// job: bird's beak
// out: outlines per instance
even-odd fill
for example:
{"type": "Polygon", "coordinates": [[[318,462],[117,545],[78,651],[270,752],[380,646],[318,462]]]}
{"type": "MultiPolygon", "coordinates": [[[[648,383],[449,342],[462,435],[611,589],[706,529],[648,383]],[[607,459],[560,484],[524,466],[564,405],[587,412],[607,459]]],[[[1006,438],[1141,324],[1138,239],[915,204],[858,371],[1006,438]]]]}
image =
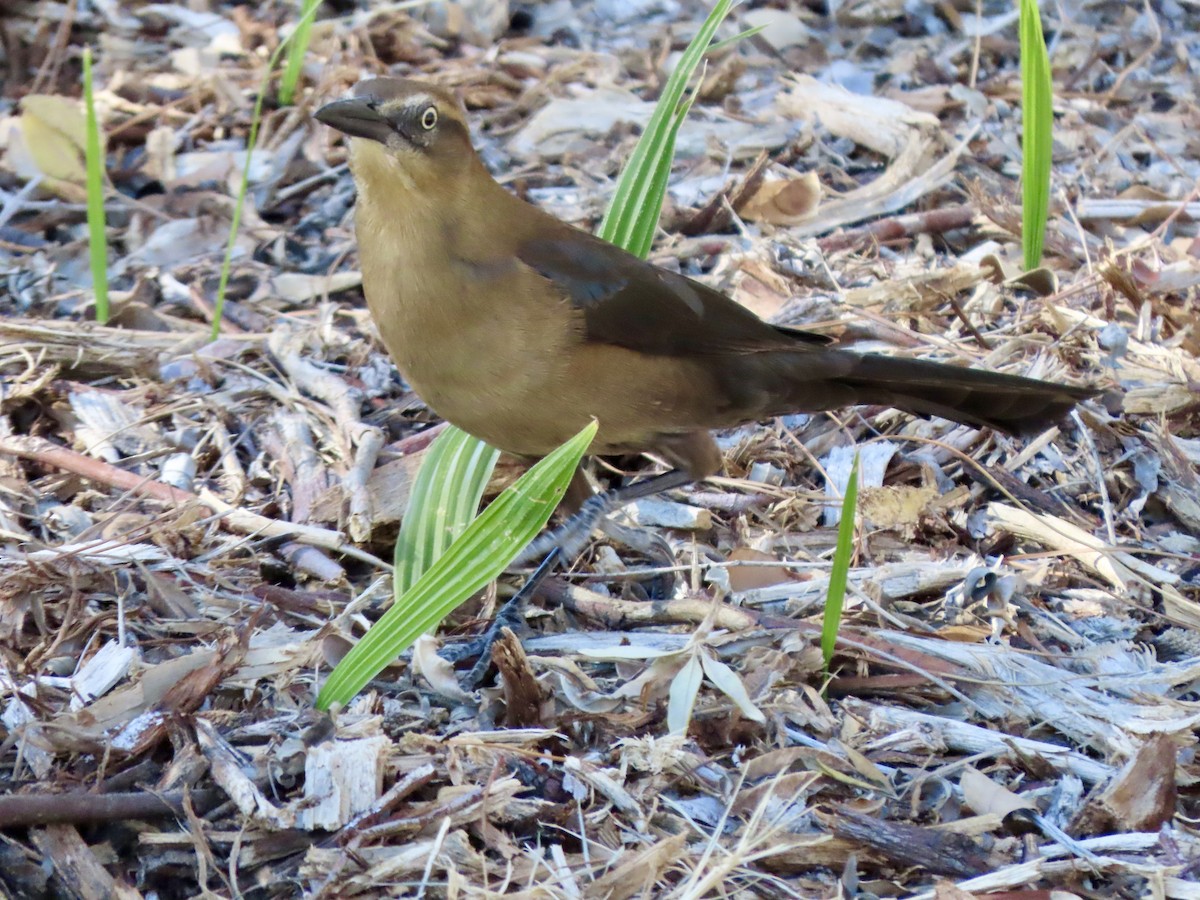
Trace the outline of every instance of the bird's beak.
{"type": "Polygon", "coordinates": [[[349,136],[365,138],[386,143],[387,137],[395,132],[389,122],[378,111],[372,102],[362,98],[352,98],[332,102],[320,108],[314,115],[317,120],[349,136]]]}

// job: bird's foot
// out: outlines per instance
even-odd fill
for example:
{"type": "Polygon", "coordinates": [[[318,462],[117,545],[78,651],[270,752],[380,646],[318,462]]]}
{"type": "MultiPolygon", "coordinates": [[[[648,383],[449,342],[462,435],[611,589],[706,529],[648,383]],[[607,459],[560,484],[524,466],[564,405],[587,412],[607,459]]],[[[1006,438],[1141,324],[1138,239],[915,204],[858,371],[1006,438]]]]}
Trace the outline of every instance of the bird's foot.
{"type": "MultiPolygon", "coordinates": [[[[514,561],[515,565],[540,556],[542,561],[516,595],[501,608],[488,628],[482,635],[462,645],[442,648],[439,655],[453,663],[477,657],[477,661],[465,678],[468,689],[473,689],[483,680],[491,663],[491,649],[504,626],[516,631],[522,622],[522,608],[557,564],[573,559],[581,552],[592,532],[608,514],[635,500],[688,484],[695,479],[681,469],[671,471],[589,498],[567,522],[535,539],[514,561]]],[[[617,540],[653,558],[659,557],[673,563],[669,548],[658,536],[646,536],[612,523],[602,523],[602,529],[617,540]]]]}
{"type": "Polygon", "coordinates": [[[534,594],[561,558],[560,550],[554,549],[545,558],[518,592],[502,606],[485,632],[467,643],[454,647],[443,648],[439,654],[452,663],[477,657],[477,661],[464,678],[466,690],[475,690],[483,680],[492,661],[491,656],[492,648],[505,627],[517,632],[523,620],[522,614],[525,604],[534,594]]]}

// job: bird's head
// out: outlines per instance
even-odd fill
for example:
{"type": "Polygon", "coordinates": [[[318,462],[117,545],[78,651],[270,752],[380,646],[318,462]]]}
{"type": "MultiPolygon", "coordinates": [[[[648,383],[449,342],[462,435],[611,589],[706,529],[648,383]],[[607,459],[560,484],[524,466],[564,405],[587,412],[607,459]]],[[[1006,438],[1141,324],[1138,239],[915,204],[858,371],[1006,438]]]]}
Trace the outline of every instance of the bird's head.
{"type": "Polygon", "coordinates": [[[433,85],[409,79],[382,77],[359,82],[349,98],[332,102],[320,108],[315,115],[318,120],[350,137],[351,165],[361,190],[365,185],[378,180],[419,190],[446,189],[477,160],[462,107],[450,93],[433,85]]]}

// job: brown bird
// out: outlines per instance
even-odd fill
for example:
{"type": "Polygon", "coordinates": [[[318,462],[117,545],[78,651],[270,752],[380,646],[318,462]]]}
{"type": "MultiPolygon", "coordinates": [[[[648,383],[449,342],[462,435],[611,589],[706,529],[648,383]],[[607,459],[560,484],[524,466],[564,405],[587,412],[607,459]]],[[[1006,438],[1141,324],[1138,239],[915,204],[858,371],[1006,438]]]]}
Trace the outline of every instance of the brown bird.
{"type": "Polygon", "coordinates": [[[590,452],[604,454],[652,451],[683,471],[675,484],[716,473],[723,461],[710,431],[783,414],[872,403],[1016,433],[1035,431],[1060,418],[1094,390],[911,359],[859,353],[829,345],[825,337],[765,322],[715,289],[653,265],[554,218],[507,192],[490,176],[473,148],[463,110],[450,93],[429,84],[396,78],[379,78],[358,83],[351,98],[327,104],[315,116],[350,137],[350,165],[358,190],[356,226],[366,299],[387,348],[410,385],[440,416],[501,450],[532,459],[549,453],[595,417],[600,429],[590,452]]]}

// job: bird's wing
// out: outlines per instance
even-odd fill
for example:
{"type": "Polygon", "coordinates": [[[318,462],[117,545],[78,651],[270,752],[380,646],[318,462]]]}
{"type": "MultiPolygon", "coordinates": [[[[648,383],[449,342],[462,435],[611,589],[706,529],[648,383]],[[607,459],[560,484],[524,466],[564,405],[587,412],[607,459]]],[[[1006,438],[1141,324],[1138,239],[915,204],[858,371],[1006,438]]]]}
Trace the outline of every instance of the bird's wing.
{"type": "Polygon", "coordinates": [[[664,270],[586,233],[573,230],[563,235],[530,238],[518,244],[517,257],[526,265],[555,284],[583,315],[587,341],[616,345],[648,354],[671,356],[758,352],[827,344],[828,337],[768,323],[719,292],[685,276],[664,270]]]}

